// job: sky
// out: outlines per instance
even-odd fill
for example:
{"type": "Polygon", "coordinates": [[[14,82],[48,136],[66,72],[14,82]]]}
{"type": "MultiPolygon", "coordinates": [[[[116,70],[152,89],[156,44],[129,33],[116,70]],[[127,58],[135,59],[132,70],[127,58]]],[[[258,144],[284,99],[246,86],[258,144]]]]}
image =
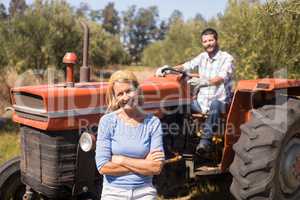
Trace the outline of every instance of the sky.
{"type": "MultiPolygon", "coordinates": [[[[157,6],[159,10],[160,19],[164,20],[168,19],[172,12],[176,9],[182,12],[185,19],[193,18],[199,12],[205,19],[209,19],[215,16],[219,13],[223,13],[225,9],[227,4],[227,0],[67,0],[72,6],[77,7],[79,6],[81,2],[85,2],[89,5],[91,9],[95,10],[99,9],[103,9],[108,2],[114,2],[115,6],[118,11],[122,11],[127,10],[128,6],[135,5],[138,7],[142,7],[146,8],[150,6],[157,6]]],[[[0,0],[0,2],[4,3],[6,7],[8,7],[10,0],[0,0]]],[[[34,0],[26,0],[27,4],[31,4],[34,0]]]]}

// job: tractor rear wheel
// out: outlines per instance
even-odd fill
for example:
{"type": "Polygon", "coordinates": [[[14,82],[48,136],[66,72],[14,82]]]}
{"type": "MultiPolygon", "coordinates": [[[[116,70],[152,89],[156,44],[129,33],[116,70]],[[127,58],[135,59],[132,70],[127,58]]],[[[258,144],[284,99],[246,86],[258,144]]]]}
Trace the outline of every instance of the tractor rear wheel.
{"type": "Polygon", "coordinates": [[[238,141],[233,147],[235,154],[234,161],[230,167],[230,171],[233,176],[233,181],[230,190],[237,200],[296,200],[300,199],[300,101],[295,99],[291,99],[282,105],[271,105],[260,108],[252,112],[252,119],[241,127],[242,133],[238,141]]]}
{"type": "Polygon", "coordinates": [[[22,200],[23,196],[25,192],[25,186],[21,181],[20,176],[21,178],[20,169],[20,157],[16,157],[12,159],[3,164],[0,168],[0,199],[3,200],[22,200]]]}

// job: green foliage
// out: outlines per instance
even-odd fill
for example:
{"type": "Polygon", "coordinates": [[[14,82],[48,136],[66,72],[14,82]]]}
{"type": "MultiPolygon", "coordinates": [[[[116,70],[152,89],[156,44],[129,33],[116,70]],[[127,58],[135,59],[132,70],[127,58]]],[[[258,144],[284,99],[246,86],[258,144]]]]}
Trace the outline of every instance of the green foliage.
{"type": "Polygon", "coordinates": [[[91,10],[89,14],[89,18],[93,21],[96,22],[98,22],[102,19],[101,10],[91,10]]]}
{"type": "Polygon", "coordinates": [[[157,7],[153,6],[148,8],[141,8],[137,10],[135,6],[133,6],[123,13],[124,31],[124,41],[133,61],[137,62],[141,60],[141,55],[145,47],[149,44],[156,38],[158,31],[157,22],[158,16],[158,11],[157,7]]]}
{"type": "Polygon", "coordinates": [[[177,20],[170,25],[169,30],[166,35],[164,40],[159,42],[154,43],[148,46],[143,53],[143,57],[142,62],[144,65],[153,66],[160,66],[165,64],[172,65],[176,65],[182,63],[187,60],[195,56],[200,53],[201,49],[200,37],[199,35],[200,31],[204,28],[204,23],[201,23],[193,21],[189,21],[185,23],[181,20],[177,20]]]}
{"type": "MultiPolygon", "coordinates": [[[[296,0],[277,1],[273,0],[261,8],[260,17],[262,19],[260,23],[260,27],[265,30],[264,35],[262,36],[265,41],[264,46],[267,51],[262,53],[267,56],[265,56],[263,61],[261,63],[266,66],[271,66],[273,69],[269,72],[274,72],[278,70],[283,68],[287,70],[289,77],[300,77],[300,2],[296,0]],[[270,39],[269,43],[266,43],[267,39],[270,39]],[[270,55],[266,55],[268,51],[270,55]]],[[[264,70],[258,71],[260,75],[261,74],[269,75],[264,70]]]]}
{"type": "Polygon", "coordinates": [[[56,1],[52,1],[49,3],[41,4],[41,2],[37,1],[32,6],[27,9],[23,16],[18,15],[11,18],[9,22],[6,22],[1,31],[1,35],[3,38],[9,66],[15,66],[18,71],[24,71],[29,68],[34,69],[44,69],[51,65],[62,67],[61,62],[63,56],[66,51],[73,51],[79,47],[78,40],[80,40],[80,36],[74,25],[75,23],[74,16],[71,9],[68,5],[56,1]]]}
{"type": "Polygon", "coordinates": [[[16,156],[20,155],[20,140],[19,135],[17,132],[13,131],[2,131],[1,129],[0,134],[0,139],[1,137],[0,144],[0,165],[12,158],[16,156]]]}
{"type": "MultiPolygon", "coordinates": [[[[4,45],[0,45],[0,72],[8,63],[8,61],[5,49],[5,46],[4,45]]],[[[3,30],[5,25],[4,24],[4,23],[1,19],[0,22],[0,33],[2,29],[3,30]]],[[[0,34],[0,44],[5,44],[5,41],[3,35],[2,38],[0,34]]]]}
{"type": "Polygon", "coordinates": [[[90,9],[87,3],[85,2],[80,2],[80,4],[78,8],[76,10],[76,15],[79,17],[85,17],[89,11],[90,9]]]}
{"type": "Polygon", "coordinates": [[[122,45],[119,40],[118,36],[114,36],[103,30],[99,25],[94,22],[89,25],[91,32],[91,39],[92,37],[90,44],[91,48],[90,53],[91,51],[91,59],[94,64],[98,66],[105,66],[113,64],[128,64],[130,61],[129,55],[125,52],[122,45]]]}
{"type": "Polygon", "coordinates": [[[12,16],[19,15],[23,15],[24,12],[27,7],[25,0],[11,0],[9,6],[9,15],[12,16]]]}
{"type": "Polygon", "coordinates": [[[91,27],[91,39],[90,60],[93,65],[100,66],[119,64],[128,64],[132,61],[136,63],[151,66],[159,66],[165,64],[174,65],[185,62],[198,54],[202,51],[199,33],[206,27],[212,27],[217,29],[220,35],[220,43],[221,49],[227,51],[235,57],[237,79],[248,79],[277,76],[300,77],[300,0],[269,0],[265,1],[255,0],[228,0],[228,4],[224,14],[220,14],[215,18],[205,21],[201,14],[197,14],[193,19],[185,21],[181,12],[176,9],[167,21],[160,21],[157,7],[139,8],[131,6],[120,16],[113,3],[108,3],[104,10],[90,10],[86,3],[82,3],[76,10],[68,5],[66,0],[53,1],[35,0],[32,5],[27,6],[24,0],[11,0],[8,14],[4,5],[0,3],[0,70],[7,66],[13,66],[20,72],[30,69],[44,69],[51,66],[63,69],[62,59],[65,53],[71,51],[76,53],[80,59],[82,52],[82,30],[77,23],[79,19],[87,21],[91,27]],[[284,71],[289,72],[285,76],[284,71]]]}
{"type": "Polygon", "coordinates": [[[168,64],[172,65],[184,62],[199,53],[201,44],[199,34],[203,28],[209,26],[217,29],[220,35],[220,43],[221,49],[227,51],[234,56],[236,63],[236,75],[237,79],[253,79],[261,77],[273,77],[275,76],[295,78],[300,77],[300,2],[297,0],[270,0],[263,4],[258,0],[228,0],[228,6],[223,15],[220,15],[216,18],[212,19],[206,23],[199,15],[191,21],[185,22],[176,15],[171,18],[172,22],[164,40],[154,43],[147,47],[143,53],[143,64],[153,66],[168,64]]]}
{"type": "Polygon", "coordinates": [[[261,4],[257,1],[251,2],[244,0],[242,1],[230,1],[227,9],[224,15],[219,19],[220,23],[219,29],[221,30],[222,46],[230,52],[235,55],[237,68],[237,74],[239,79],[262,77],[273,77],[277,70],[285,69],[289,72],[288,77],[295,77],[299,72],[300,63],[299,61],[300,37],[299,33],[300,29],[300,5],[298,1],[293,0],[279,1],[273,0],[269,1],[265,4],[261,4]]]}
{"type": "Polygon", "coordinates": [[[0,3],[0,21],[6,19],[7,17],[6,9],[4,4],[0,3]]]}
{"type": "Polygon", "coordinates": [[[102,27],[108,32],[112,34],[116,34],[120,33],[120,20],[121,20],[119,16],[118,17],[118,13],[114,7],[114,3],[111,2],[106,5],[106,7],[102,10],[101,14],[102,22],[102,27]]]}
{"type": "Polygon", "coordinates": [[[243,79],[252,78],[256,78],[257,74],[254,65],[260,66],[257,62],[260,56],[258,50],[259,47],[263,41],[260,41],[259,36],[261,32],[257,25],[259,10],[258,8],[259,4],[251,4],[247,1],[229,1],[229,5],[225,12],[224,16],[219,16],[220,25],[217,27],[220,33],[220,38],[221,48],[229,52],[234,56],[236,63],[236,73],[239,78],[243,79]]]}
{"type": "Polygon", "coordinates": [[[277,76],[279,70],[288,71],[288,74],[283,74],[279,76],[295,78],[299,75],[299,51],[300,47],[299,41],[300,37],[299,33],[300,29],[300,3],[294,0],[278,1],[273,0],[269,1],[265,4],[260,4],[258,0],[251,3],[245,0],[240,2],[231,1],[225,15],[219,19],[221,23],[219,28],[223,37],[223,47],[227,49],[235,55],[237,68],[237,78],[242,79],[248,79],[260,77],[272,77],[277,76]]]}
{"type": "Polygon", "coordinates": [[[178,21],[184,22],[183,21],[183,16],[182,12],[178,10],[174,10],[171,14],[169,18],[169,24],[172,24],[177,22],[178,21]]]}
{"type": "MultiPolygon", "coordinates": [[[[82,53],[82,44],[83,32],[77,21],[82,20],[88,21],[85,17],[86,8],[82,8],[81,11],[75,11],[64,1],[42,1],[36,0],[33,4],[26,9],[22,16],[16,15],[7,20],[0,21],[0,41],[2,45],[0,47],[0,65],[2,68],[6,66],[13,66],[18,72],[22,72],[28,69],[33,69],[44,70],[50,66],[54,66],[61,69],[65,67],[62,62],[62,58],[66,52],[75,52],[79,58],[79,63],[82,53]]],[[[91,50],[92,54],[91,59],[93,64],[99,66],[115,63],[128,63],[128,56],[123,48],[121,43],[117,36],[112,36],[102,30],[101,25],[93,23],[91,30],[91,50]]]]}

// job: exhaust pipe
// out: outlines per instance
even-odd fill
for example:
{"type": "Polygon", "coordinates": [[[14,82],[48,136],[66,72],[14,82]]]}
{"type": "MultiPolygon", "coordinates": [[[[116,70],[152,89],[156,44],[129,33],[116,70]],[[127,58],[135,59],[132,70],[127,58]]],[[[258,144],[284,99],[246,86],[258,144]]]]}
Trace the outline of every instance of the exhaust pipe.
{"type": "Polygon", "coordinates": [[[85,22],[81,21],[80,22],[80,23],[84,30],[84,34],[83,49],[83,64],[80,68],[80,82],[89,82],[90,80],[90,67],[88,65],[88,59],[89,41],[89,28],[87,24],[85,22]]]}

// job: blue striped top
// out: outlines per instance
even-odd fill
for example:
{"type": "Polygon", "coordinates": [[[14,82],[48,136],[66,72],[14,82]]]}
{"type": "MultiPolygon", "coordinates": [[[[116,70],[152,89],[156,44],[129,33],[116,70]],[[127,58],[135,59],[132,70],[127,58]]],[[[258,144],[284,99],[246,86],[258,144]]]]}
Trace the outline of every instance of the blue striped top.
{"type": "MultiPolygon", "coordinates": [[[[162,136],[163,134],[160,119],[151,114],[147,114],[147,115],[142,122],[135,126],[127,124],[124,120],[119,117],[116,112],[111,112],[102,117],[99,122],[96,149],[96,154],[95,158],[98,171],[106,163],[111,160],[111,155],[121,155],[133,158],[145,158],[149,152],[155,149],[159,149],[163,152],[163,147],[162,136]]],[[[119,187],[128,189],[132,189],[152,184],[152,176],[146,176],[134,173],[130,173],[125,175],[119,176],[104,175],[104,184],[108,184],[115,187],[119,187]]]]}

